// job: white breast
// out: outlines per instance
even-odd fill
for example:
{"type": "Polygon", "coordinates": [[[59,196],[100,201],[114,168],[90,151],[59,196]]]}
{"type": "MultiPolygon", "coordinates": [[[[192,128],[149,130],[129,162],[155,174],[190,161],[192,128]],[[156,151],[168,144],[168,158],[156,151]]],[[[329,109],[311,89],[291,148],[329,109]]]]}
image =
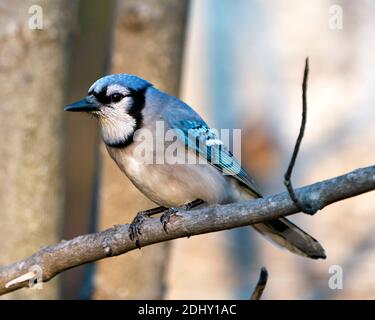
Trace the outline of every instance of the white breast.
{"type": "Polygon", "coordinates": [[[240,197],[240,193],[234,180],[228,176],[225,176],[215,168],[208,164],[146,164],[141,160],[135,158],[132,152],[132,148],[118,149],[108,147],[108,151],[120,168],[128,177],[138,189],[150,199],[159,205],[169,207],[176,207],[197,199],[201,199],[208,203],[223,203],[235,201],[240,197]]]}

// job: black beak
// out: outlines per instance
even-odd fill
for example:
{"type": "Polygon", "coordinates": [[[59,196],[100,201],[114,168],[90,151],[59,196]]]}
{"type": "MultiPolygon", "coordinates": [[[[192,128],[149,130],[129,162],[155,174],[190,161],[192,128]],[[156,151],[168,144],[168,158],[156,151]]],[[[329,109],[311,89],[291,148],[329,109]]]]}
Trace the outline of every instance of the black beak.
{"type": "Polygon", "coordinates": [[[99,105],[87,97],[83,99],[73,103],[69,105],[64,108],[64,111],[79,112],[83,112],[98,111],[99,109],[99,105]]]}

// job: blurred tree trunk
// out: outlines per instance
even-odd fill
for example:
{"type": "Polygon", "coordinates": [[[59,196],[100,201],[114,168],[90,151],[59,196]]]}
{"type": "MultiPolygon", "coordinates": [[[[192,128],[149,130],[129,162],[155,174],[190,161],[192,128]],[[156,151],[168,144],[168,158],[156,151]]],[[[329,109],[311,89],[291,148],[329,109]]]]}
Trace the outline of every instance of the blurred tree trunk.
{"type": "MultiPolygon", "coordinates": [[[[65,71],[66,44],[68,33],[74,24],[73,19],[76,13],[76,5],[68,1],[21,1],[7,0],[0,3],[1,38],[0,55],[0,97],[0,133],[2,140],[0,147],[0,201],[1,213],[0,236],[0,265],[11,263],[31,254],[40,247],[59,241],[63,203],[62,172],[62,132],[65,71]],[[43,27],[40,30],[29,28],[35,26],[43,27]],[[42,21],[43,25],[37,25],[42,21]]],[[[59,297],[58,279],[44,286],[42,290],[22,290],[9,294],[4,298],[33,298],[54,299],[59,297]]]]}
{"type": "MultiPolygon", "coordinates": [[[[117,16],[115,27],[112,73],[126,73],[135,74],[152,82],[155,86],[177,96],[179,89],[188,5],[188,1],[176,0],[148,0],[140,2],[136,0],[118,1],[117,16]]],[[[94,297],[98,299],[155,299],[163,297],[165,286],[165,275],[169,252],[169,243],[163,243],[150,247],[146,247],[123,256],[108,259],[99,262],[96,277],[96,289],[94,297]]],[[[136,213],[141,210],[156,206],[141,194],[120,171],[103,148],[102,179],[102,185],[100,195],[101,210],[100,229],[106,228],[118,223],[131,222],[136,213]]]]}
{"type": "MultiPolygon", "coordinates": [[[[86,114],[76,113],[67,113],[65,151],[64,163],[65,167],[65,203],[63,239],[70,239],[78,235],[95,232],[97,211],[97,184],[100,173],[98,169],[99,139],[97,122],[86,114]]],[[[69,61],[69,70],[67,92],[68,101],[72,102],[81,99],[93,82],[104,74],[108,73],[114,4],[114,0],[107,1],[99,0],[79,0],[77,32],[74,33],[69,61]],[[99,46],[102,50],[96,50],[99,46]]],[[[86,299],[91,296],[92,286],[92,272],[94,268],[94,262],[66,271],[61,275],[62,289],[61,295],[62,299],[86,299]]]]}

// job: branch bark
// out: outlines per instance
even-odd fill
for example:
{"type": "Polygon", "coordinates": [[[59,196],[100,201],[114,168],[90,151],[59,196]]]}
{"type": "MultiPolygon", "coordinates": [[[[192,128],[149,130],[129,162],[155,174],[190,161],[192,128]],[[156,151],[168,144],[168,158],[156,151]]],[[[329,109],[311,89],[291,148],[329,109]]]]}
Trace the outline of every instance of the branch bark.
{"type": "MultiPolygon", "coordinates": [[[[224,205],[217,205],[189,212],[183,211],[172,217],[168,229],[168,233],[165,233],[158,218],[151,218],[144,223],[140,239],[143,246],[179,238],[249,225],[293,214],[300,212],[297,207],[286,192],[258,199],[224,205]]],[[[115,226],[102,232],[80,236],[68,241],[62,241],[58,244],[42,248],[31,256],[21,261],[0,268],[0,295],[28,286],[28,280],[6,287],[6,284],[20,276],[29,273],[31,268],[40,267],[42,271],[42,280],[46,282],[65,270],[90,262],[121,254],[136,249],[135,243],[128,238],[128,224],[115,226]]],[[[298,198],[313,204],[321,209],[328,205],[375,189],[375,165],[355,170],[346,174],[294,190],[298,198]]]]}

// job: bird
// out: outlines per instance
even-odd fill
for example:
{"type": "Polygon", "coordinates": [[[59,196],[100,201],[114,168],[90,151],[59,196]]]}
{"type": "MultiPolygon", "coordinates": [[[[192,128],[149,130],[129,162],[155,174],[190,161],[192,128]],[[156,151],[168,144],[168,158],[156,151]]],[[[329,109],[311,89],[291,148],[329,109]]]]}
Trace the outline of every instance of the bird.
{"type": "MultiPolygon", "coordinates": [[[[65,107],[64,111],[89,113],[98,119],[102,139],[110,156],[121,170],[144,195],[158,205],[158,207],[137,213],[129,228],[129,236],[140,247],[140,236],[142,232],[142,223],[153,214],[162,213],[160,220],[166,233],[170,217],[182,208],[188,210],[198,207],[216,204],[225,204],[263,197],[255,183],[230,150],[222,141],[215,130],[209,127],[194,109],[179,99],[158,89],[148,81],[135,75],[125,74],[111,74],[96,80],[89,89],[87,95],[82,99],[65,107]],[[175,139],[158,148],[154,140],[146,142],[146,133],[142,140],[140,132],[148,132],[154,136],[161,122],[166,130],[173,130],[177,133],[175,139]],[[197,161],[172,163],[165,161],[155,161],[156,157],[165,155],[166,151],[174,143],[181,150],[185,150],[187,156],[197,161]],[[140,154],[144,155],[146,151],[151,155],[152,160],[147,162],[140,154]],[[143,153],[138,150],[143,148],[148,149],[143,153]]],[[[281,218],[251,225],[254,229],[280,247],[285,248],[294,254],[314,259],[326,259],[325,251],[317,240],[286,218],[281,218]]]]}

